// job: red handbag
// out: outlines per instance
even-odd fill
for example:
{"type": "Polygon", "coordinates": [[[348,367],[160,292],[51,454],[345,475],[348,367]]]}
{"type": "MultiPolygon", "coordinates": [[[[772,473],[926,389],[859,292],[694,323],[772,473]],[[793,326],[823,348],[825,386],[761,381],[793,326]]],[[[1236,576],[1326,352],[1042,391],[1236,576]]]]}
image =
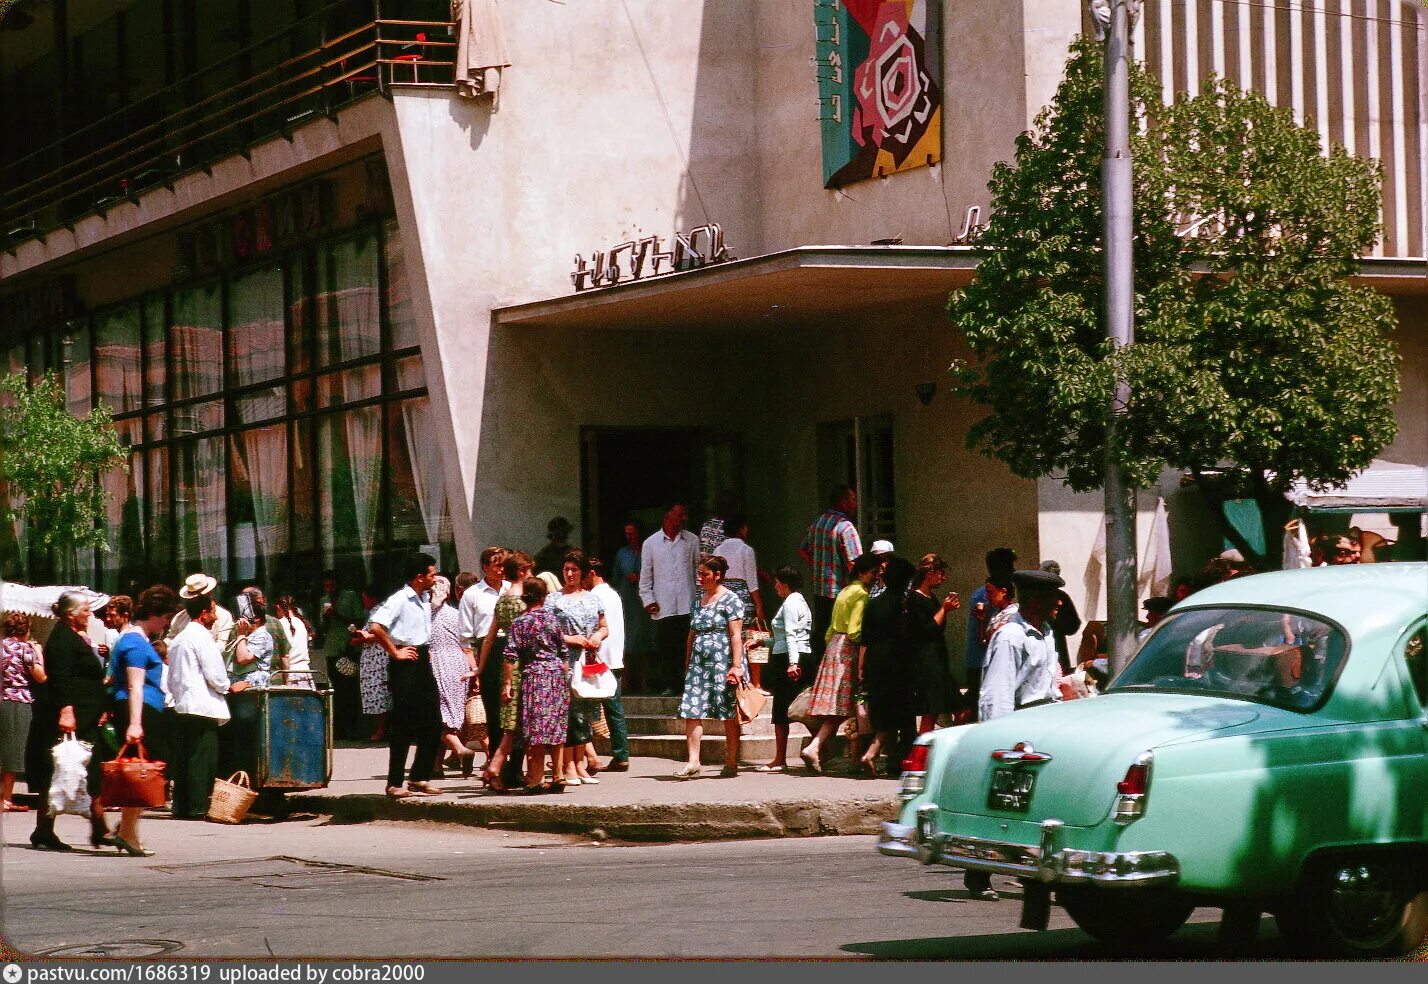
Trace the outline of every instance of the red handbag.
{"type": "Polygon", "coordinates": [[[126,742],[120,749],[117,757],[113,760],[102,763],[102,779],[100,800],[106,807],[139,808],[161,807],[167,802],[166,789],[165,762],[148,760],[142,743],[126,742]],[[130,747],[137,747],[138,758],[124,757],[130,747]]]}

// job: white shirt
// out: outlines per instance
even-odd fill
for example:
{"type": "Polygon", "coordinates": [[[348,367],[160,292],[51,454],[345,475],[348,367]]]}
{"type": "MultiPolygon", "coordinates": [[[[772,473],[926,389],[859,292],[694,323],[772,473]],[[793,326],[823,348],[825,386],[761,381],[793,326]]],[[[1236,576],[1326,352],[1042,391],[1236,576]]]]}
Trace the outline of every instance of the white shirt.
{"type": "Polygon", "coordinates": [[[419,594],[408,583],[393,594],[369,615],[369,623],[382,626],[386,630],[395,648],[428,646],[431,626],[430,592],[419,594]]]}
{"type": "Polygon", "coordinates": [[[601,660],[612,670],[620,670],[624,668],[623,660],[625,644],[625,632],[623,607],[618,592],[606,582],[602,582],[591,589],[591,594],[599,600],[604,609],[607,631],[607,636],[603,641],[599,652],[601,660]]]}
{"type": "MultiPolygon", "coordinates": [[[[235,620],[230,612],[221,605],[215,605],[216,619],[210,633],[222,653],[227,654],[234,645],[235,620]]],[[[166,637],[171,640],[176,638],[190,623],[190,619],[186,611],[180,610],[171,621],[166,637]]]]}
{"type": "MultiPolygon", "coordinates": [[[[310,669],[310,640],[305,623],[294,615],[278,619],[289,645],[287,658],[289,671],[306,671],[310,669]]],[[[293,683],[291,676],[283,679],[293,683]]]]}
{"type": "Polygon", "coordinates": [[[652,604],[659,604],[659,611],[654,620],[674,616],[683,616],[691,613],[695,596],[695,570],[700,554],[700,542],[698,536],[687,530],[682,530],[671,540],[661,528],[645,540],[642,550],[639,590],[642,604],[646,607],[652,604]]]}
{"type": "Polygon", "coordinates": [[[788,653],[790,664],[796,664],[800,656],[811,655],[812,614],[807,602],[800,592],[794,591],[787,596],[776,613],[770,627],[772,635],[771,653],[788,653]]]}
{"type": "Polygon", "coordinates": [[[722,558],[729,564],[725,580],[740,579],[746,583],[751,594],[757,591],[759,586],[755,551],[748,543],[741,539],[731,537],[724,540],[714,551],[714,555],[722,558]]]}
{"type": "Polygon", "coordinates": [[[220,649],[208,630],[198,623],[192,621],[168,645],[169,686],[173,695],[174,707],[178,713],[211,718],[220,722],[229,720],[229,710],[224,698],[229,686],[229,678],[220,649]]]}
{"type": "Polygon", "coordinates": [[[483,579],[464,592],[459,604],[459,637],[462,644],[469,647],[477,644],[489,634],[494,617],[494,611],[498,598],[509,589],[510,585],[504,580],[498,588],[493,588],[483,579]]]}
{"type": "Polygon", "coordinates": [[[1044,629],[1039,630],[1026,621],[1018,610],[1010,615],[989,641],[979,700],[979,720],[987,721],[1011,712],[1023,704],[1058,696],[1055,680],[1055,668],[1058,659],[1052,634],[1044,629]]]}

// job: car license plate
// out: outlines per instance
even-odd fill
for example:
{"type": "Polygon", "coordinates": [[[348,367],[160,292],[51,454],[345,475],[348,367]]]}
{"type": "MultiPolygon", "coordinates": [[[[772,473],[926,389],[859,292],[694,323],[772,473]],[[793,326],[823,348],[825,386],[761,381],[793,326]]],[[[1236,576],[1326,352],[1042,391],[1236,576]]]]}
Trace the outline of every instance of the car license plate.
{"type": "Polygon", "coordinates": [[[993,773],[987,804],[989,809],[1016,812],[1026,812],[1029,808],[1031,796],[1036,776],[1034,772],[1021,768],[996,768],[993,773]]]}

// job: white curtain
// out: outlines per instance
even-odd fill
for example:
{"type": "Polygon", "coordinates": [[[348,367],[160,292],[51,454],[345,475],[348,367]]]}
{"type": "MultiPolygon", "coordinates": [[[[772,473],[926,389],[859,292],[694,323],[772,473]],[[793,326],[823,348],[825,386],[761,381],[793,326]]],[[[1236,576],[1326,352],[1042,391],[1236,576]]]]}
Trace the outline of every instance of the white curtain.
{"type": "Polygon", "coordinates": [[[403,421],[411,469],[428,544],[441,544],[444,522],[449,522],[444,483],[444,468],[433,423],[429,398],[406,400],[402,405],[403,421]]]}

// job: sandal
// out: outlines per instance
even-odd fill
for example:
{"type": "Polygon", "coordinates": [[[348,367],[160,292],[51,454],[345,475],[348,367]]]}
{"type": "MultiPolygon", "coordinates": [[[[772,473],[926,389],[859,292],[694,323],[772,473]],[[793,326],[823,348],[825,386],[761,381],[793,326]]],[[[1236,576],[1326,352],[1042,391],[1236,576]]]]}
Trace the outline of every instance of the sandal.
{"type": "Polygon", "coordinates": [[[385,792],[388,797],[397,800],[409,798],[415,795],[411,792],[398,786],[387,786],[385,792]]]}
{"type": "Polygon", "coordinates": [[[680,779],[691,779],[696,777],[700,774],[701,768],[699,765],[686,765],[674,773],[674,777],[680,779]]]}
{"type": "Polygon", "coordinates": [[[592,776],[583,776],[579,778],[582,785],[590,785],[599,784],[600,780],[592,776]]]}
{"type": "Polygon", "coordinates": [[[823,770],[822,765],[818,756],[810,753],[805,749],[798,754],[809,770],[817,774],[822,774],[823,770]]]}
{"type": "Polygon", "coordinates": [[[780,773],[785,771],[786,765],[780,765],[766,764],[755,767],[754,771],[760,773],[780,773]]]}
{"type": "Polygon", "coordinates": [[[440,795],[441,791],[426,781],[419,781],[415,782],[408,782],[407,789],[410,793],[424,795],[440,795]]]}

